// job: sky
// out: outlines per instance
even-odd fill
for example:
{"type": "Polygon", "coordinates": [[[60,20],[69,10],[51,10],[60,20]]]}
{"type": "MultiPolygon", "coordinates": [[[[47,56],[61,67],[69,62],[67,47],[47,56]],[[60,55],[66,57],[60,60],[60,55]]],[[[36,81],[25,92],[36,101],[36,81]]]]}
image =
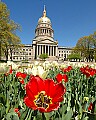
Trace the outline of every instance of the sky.
{"type": "Polygon", "coordinates": [[[19,36],[23,44],[32,44],[32,40],[34,39],[35,35],[35,29],[38,23],[38,20],[42,15],[44,7],[44,4],[46,7],[47,17],[50,18],[54,32],[54,40],[58,40],[58,46],[70,47],[74,47],[79,39],[84,36],[87,36],[94,33],[95,30],[96,32],[96,0],[2,0],[7,6],[10,11],[10,18],[15,22],[21,25],[22,31],[18,31],[16,32],[17,36],[19,36]]]}

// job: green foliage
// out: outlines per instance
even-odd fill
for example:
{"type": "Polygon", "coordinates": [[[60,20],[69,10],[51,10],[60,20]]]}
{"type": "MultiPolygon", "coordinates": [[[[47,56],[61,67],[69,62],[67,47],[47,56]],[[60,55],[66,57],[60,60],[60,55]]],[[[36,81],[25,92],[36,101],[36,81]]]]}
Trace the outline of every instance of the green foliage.
{"type": "Polygon", "coordinates": [[[74,51],[80,52],[83,58],[85,57],[87,60],[87,61],[91,61],[91,59],[93,59],[94,52],[96,48],[96,32],[94,32],[94,33],[88,36],[84,36],[80,38],[77,42],[76,47],[75,45],[74,51]]]}
{"type": "Polygon", "coordinates": [[[39,58],[41,58],[42,60],[46,60],[44,59],[48,58],[48,54],[44,53],[40,55],[39,58]]]}
{"type": "Polygon", "coordinates": [[[2,2],[0,2],[0,60],[1,58],[1,54],[2,56],[1,52],[2,53],[4,53],[6,57],[6,61],[8,58],[8,51],[10,48],[10,54],[13,55],[11,54],[13,49],[17,48],[21,45],[19,45],[21,42],[20,38],[16,35],[16,30],[19,29],[20,29],[20,25],[19,25],[12,20],[10,18],[10,14],[6,4],[2,2]]]}
{"type": "MultiPolygon", "coordinates": [[[[92,117],[94,118],[92,120],[94,120],[96,115],[95,110],[95,106],[93,112],[95,113],[88,112],[88,107],[90,103],[91,102],[95,104],[96,107],[96,89],[95,91],[96,83],[96,75],[92,77],[88,78],[80,72],[79,68],[76,68],[67,73],[68,77],[68,83],[66,83],[66,93],[64,97],[64,103],[62,103],[60,108],[58,112],[60,113],[57,113],[63,116],[63,119],[65,120],[67,120],[67,119],[72,120],[75,119],[75,115],[77,114],[78,120],[91,120],[92,117]],[[87,96],[88,100],[85,100],[85,99],[87,96]],[[65,119],[64,118],[67,118],[65,119]]],[[[64,74],[63,72],[56,68],[52,68],[48,75],[48,78],[55,79],[55,77],[57,74],[58,73],[64,74]]],[[[60,115],[59,117],[61,118],[60,115]]]]}
{"type": "Polygon", "coordinates": [[[94,59],[96,63],[96,53],[94,53],[94,59]]]}
{"type": "Polygon", "coordinates": [[[28,60],[22,60],[22,63],[29,63],[28,60]]]}
{"type": "MultiPolygon", "coordinates": [[[[93,76],[88,78],[80,72],[79,68],[76,68],[66,73],[68,76],[68,82],[65,84],[66,88],[66,92],[64,96],[64,101],[60,104],[60,108],[58,110],[50,112],[51,113],[40,113],[40,112],[36,110],[36,111],[30,109],[25,105],[23,101],[25,94],[25,92],[24,85],[20,83],[19,79],[17,79],[15,75],[16,74],[15,70],[12,74],[7,75],[3,74],[0,74],[0,120],[44,120],[75,120],[76,114],[78,118],[78,120],[95,120],[96,115],[96,75],[93,76]],[[94,108],[92,112],[87,110],[89,105],[91,101],[94,105],[94,108]],[[20,118],[17,113],[13,112],[15,108],[19,108],[20,116],[20,118]],[[86,96],[88,99],[87,101],[85,98],[86,96]]],[[[56,81],[55,76],[59,73],[64,74],[60,69],[56,67],[52,67],[50,71],[49,72],[47,77],[55,80],[56,83],[56,81]]],[[[28,74],[25,80],[24,80],[26,84],[29,80],[29,76],[28,74]]]]}
{"type": "Polygon", "coordinates": [[[78,60],[79,59],[80,60],[81,59],[81,55],[77,53],[71,53],[68,57],[68,59],[72,60],[72,59],[76,60],[74,59],[78,60]]]}

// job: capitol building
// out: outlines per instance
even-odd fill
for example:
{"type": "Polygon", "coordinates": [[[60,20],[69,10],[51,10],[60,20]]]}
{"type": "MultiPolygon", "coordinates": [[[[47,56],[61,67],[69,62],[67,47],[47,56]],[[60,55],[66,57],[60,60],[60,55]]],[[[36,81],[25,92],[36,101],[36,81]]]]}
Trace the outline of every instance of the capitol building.
{"type": "MultiPolygon", "coordinates": [[[[46,12],[45,5],[44,7],[43,13],[42,17],[39,18],[38,23],[35,30],[35,36],[33,40],[32,39],[32,44],[25,45],[21,48],[23,49],[19,51],[13,51],[12,56],[12,60],[15,61],[21,61],[26,60],[30,61],[34,60],[38,60],[40,59],[39,56],[44,53],[48,54],[48,58],[46,59],[51,60],[55,60],[59,59],[62,60],[66,60],[68,55],[71,53],[72,49],[72,48],[58,46],[58,41],[56,40],[54,40],[54,30],[52,28],[51,20],[47,17],[46,12]]],[[[10,54],[8,59],[10,60],[10,54]]]]}

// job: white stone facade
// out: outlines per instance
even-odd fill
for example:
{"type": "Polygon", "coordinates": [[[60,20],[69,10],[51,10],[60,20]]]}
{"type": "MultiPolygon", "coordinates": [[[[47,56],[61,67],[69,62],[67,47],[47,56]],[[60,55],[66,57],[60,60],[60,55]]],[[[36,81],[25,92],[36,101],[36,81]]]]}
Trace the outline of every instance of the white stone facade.
{"type": "MultiPolygon", "coordinates": [[[[57,59],[66,60],[67,56],[70,54],[72,49],[70,48],[64,47],[60,47],[59,48],[57,39],[55,42],[54,37],[54,30],[52,28],[51,22],[49,18],[46,15],[46,11],[44,7],[43,16],[40,18],[39,18],[37,26],[35,30],[35,37],[32,42],[32,44],[28,45],[24,45],[24,47],[22,47],[22,49],[18,51],[18,50],[13,52],[12,55],[12,60],[15,61],[25,61],[23,60],[31,61],[37,59],[39,59],[39,56],[44,53],[47,53],[49,57],[49,61],[52,57],[54,61],[55,60],[57,59]]],[[[10,59],[10,54],[9,56],[9,61],[10,59]]]]}

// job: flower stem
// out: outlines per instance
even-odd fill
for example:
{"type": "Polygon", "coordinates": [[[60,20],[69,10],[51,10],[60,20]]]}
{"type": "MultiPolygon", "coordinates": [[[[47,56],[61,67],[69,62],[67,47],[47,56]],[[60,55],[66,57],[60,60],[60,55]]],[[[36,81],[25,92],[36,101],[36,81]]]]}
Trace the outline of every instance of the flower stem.
{"type": "Polygon", "coordinates": [[[47,118],[45,116],[43,112],[42,115],[42,120],[47,120],[49,119],[45,119],[47,118]]]}

